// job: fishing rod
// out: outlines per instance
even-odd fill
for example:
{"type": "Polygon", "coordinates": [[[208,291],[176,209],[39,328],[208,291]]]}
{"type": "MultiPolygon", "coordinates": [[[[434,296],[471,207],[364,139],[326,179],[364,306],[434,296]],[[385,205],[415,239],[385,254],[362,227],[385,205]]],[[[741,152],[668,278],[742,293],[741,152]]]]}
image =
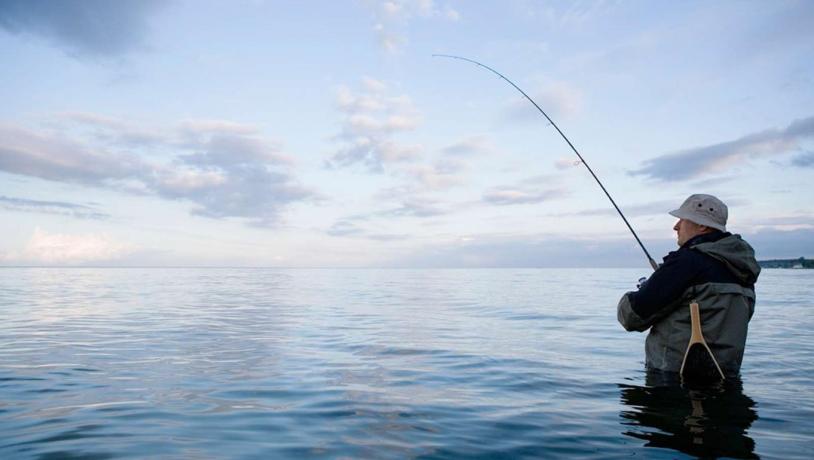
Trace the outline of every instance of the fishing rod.
{"type": "Polygon", "coordinates": [[[466,61],[487,69],[501,78],[510,84],[517,90],[530,102],[534,105],[537,109],[557,131],[577,156],[582,164],[586,167],[592,176],[601,188],[628,228],[645,254],[651,266],[654,270],[658,270],[658,265],[651,256],[626,218],[605,187],[584,159],[571,142],[554,122],[532,98],[512,81],[497,71],[490,67],[474,60],[460,56],[441,54],[433,54],[432,57],[442,57],[456,59],[466,61]]]}

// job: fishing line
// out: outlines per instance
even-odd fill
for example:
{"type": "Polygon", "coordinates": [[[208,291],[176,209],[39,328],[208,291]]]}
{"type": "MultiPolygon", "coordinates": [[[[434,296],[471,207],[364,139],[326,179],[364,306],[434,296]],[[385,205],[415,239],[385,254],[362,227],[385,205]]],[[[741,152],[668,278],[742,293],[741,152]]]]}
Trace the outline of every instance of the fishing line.
{"type": "Polygon", "coordinates": [[[612,204],[630,231],[645,254],[652,268],[656,270],[658,265],[649,253],[630,224],[605,187],[585,160],[556,124],[532,98],[512,81],[497,71],[490,67],[474,60],[460,56],[441,54],[433,54],[432,57],[442,57],[456,59],[466,61],[487,69],[507,82],[523,95],[546,119],[556,130],[578,157],[581,163],[585,166],[612,204]]]}

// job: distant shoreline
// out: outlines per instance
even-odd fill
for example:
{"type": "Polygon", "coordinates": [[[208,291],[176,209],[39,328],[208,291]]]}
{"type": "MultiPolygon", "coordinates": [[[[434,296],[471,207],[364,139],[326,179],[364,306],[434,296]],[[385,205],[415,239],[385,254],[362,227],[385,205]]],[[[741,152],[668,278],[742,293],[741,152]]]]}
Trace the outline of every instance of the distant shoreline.
{"type": "Polygon", "coordinates": [[[759,265],[763,268],[773,268],[796,269],[814,269],[814,259],[807,259],[803,257],[795,259],[777,259],[758,261],[759,265]]]}

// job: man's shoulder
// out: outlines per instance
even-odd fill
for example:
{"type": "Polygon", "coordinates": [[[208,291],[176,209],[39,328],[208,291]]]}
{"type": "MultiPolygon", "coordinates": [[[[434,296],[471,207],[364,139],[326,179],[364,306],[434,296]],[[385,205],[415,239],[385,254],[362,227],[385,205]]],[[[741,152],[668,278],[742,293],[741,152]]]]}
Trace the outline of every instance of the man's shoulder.
{"type": "Polygon", "coordinates": [[[683,246],[678,249],[667,254],[664,258],[664,264],[680,264],[696,262],[704,257],[702,253],[694,249],[694,246],[683,246]]]}

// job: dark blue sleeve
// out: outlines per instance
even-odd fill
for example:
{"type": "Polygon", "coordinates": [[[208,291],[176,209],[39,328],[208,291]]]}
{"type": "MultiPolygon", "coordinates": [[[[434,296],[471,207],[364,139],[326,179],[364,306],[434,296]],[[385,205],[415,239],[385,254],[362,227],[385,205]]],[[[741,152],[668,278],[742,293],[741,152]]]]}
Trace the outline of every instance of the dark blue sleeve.
{"type": "Polygon", "coordinates": [[[703,256],[689,249],[680,249],[664,257],[664,262],[638,290],[629,294],[629,301],[634,312],[642,318],[648,318],[658,313],[678,299],[686,289],[692,285],[697,275],[700,265],[696,259],[703,256]]]}

